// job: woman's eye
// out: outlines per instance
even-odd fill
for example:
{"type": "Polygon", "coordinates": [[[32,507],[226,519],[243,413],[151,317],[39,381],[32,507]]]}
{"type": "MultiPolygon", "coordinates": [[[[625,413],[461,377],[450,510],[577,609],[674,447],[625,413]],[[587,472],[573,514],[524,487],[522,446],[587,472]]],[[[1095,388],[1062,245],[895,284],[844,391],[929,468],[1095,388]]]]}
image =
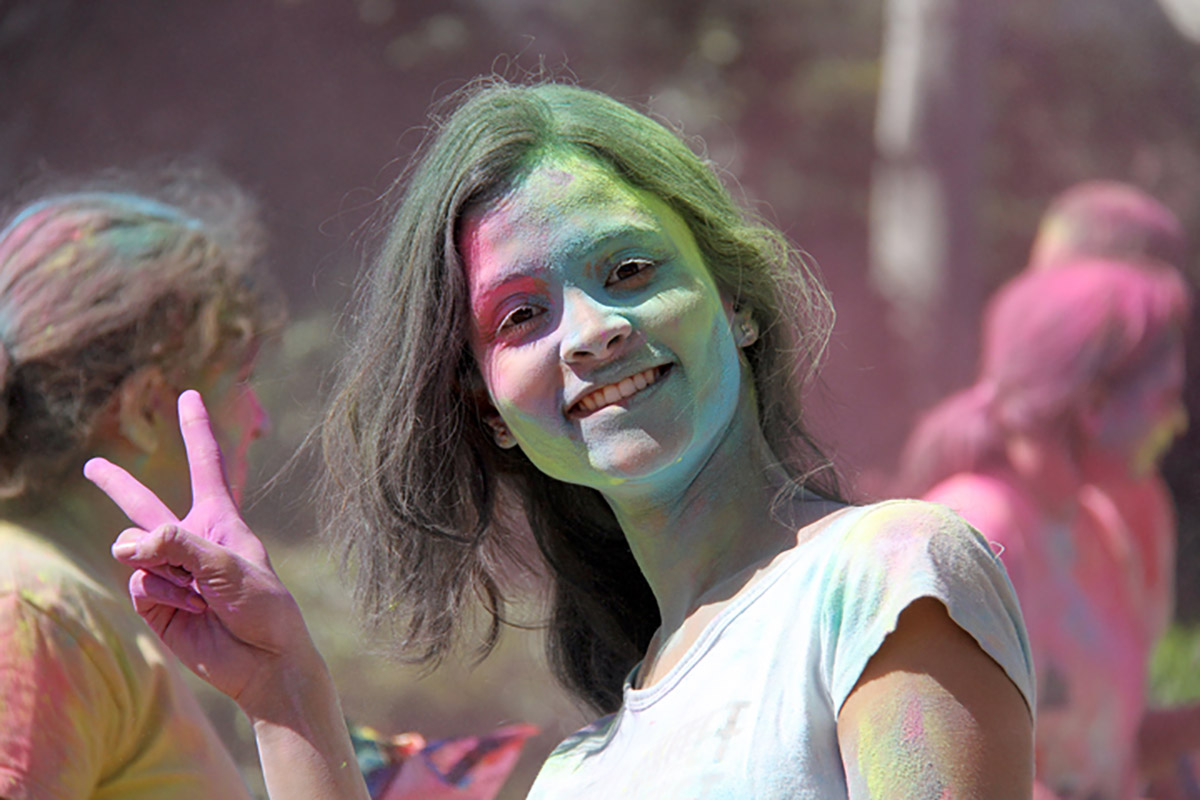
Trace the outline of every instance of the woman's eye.
{"type": "Polygon", "coordinates": [[[520,327],[530,322],[538,316],[540,312],[537,308],[530,306],[522,306],[512,311],[504,317],[499,327],[500,331],[505,331],[520,327]]]}
{"type": "Polygon", "coordinates": [[[608,283],[610,285],[621,282],[625,282],[640,277],[649,277],[649,271],[656,265],[651,260],[639,258],[634,258],[623,261],[616,266],[611,273],[608,283]]]}

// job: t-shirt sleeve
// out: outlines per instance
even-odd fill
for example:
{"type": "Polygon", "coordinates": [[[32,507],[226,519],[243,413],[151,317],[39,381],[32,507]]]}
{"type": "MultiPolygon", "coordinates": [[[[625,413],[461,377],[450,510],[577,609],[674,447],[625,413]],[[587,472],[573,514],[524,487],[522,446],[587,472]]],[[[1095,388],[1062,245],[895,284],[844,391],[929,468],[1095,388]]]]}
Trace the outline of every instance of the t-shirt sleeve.
{"type": "Polygon", "coordinates": [[[101,775],[105,743],[113,734],[111,726],[116,710],[111,688],[74,635],[39,607],[24,600],[18,592],[0,593],[0,798],[7,800],[73,800],[91,797],[101,775]]]}
{"type": "Polygon", "coordinates": [[[870,659],[895,628],[901,612],[919,598],[932,597],[943,602],[952,620],[970,635],[1005,672],[1021,692],[1032,714],[1035,694],[1032,659],[1017,597],[1000,561],[979,533],[949,509],[932,503],[905,500],[887,502],[867,509],[845,532],[826,573],[827,584],[822,615],[823,671],[835,714],[839,712],[870,659]]]}

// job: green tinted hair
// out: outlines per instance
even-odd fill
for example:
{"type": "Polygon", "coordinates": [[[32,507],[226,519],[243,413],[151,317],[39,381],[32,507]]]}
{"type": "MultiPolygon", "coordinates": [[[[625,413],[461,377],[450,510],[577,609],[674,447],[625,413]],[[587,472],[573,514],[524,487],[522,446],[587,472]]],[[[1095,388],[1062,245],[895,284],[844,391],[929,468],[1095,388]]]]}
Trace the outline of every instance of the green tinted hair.
{"type": "Polygon", "coordinates": [[[455,241],[463,214],[511,187],[542,153],[570,148],[612,167],[625,181],[664,200],[688,225],[720,290],[758,323],[761,336],[746,352],[753,372],[761,426],[796,481],[830,497],[839,495],[832,468],[801,424],[800,394],[827,341],[833,315],[827,296],[800,253],[778,232],[739,208],[712,168],[670,129],[604,94],[562,84],[516,85],[494,79],[477,83],[455,97],[452,114],[435,120],[435,128],[406,185],[397,185],[386,242],[362,282],[356,332],[324,430],[329,531],[357,570],[357,596],[371,620],[399,624],[405,649],[424,662],[435,662],[452,648],[465,610],[479,597],[490,615],[482,653],[494,643],[505,613],[504,575],[524,559],[528,526],[553,579],[553,604],[549,648],[555,672],[568,688],[602,710],[616,707],[626,671],[638,660],[659,623],[656,604],[609,507],[596,491],[555,481],[537,471],[519,449],[500,451],[482,420],[478,400],[481,381],[469,347],[470,313],[466,280],[455,241]]]}

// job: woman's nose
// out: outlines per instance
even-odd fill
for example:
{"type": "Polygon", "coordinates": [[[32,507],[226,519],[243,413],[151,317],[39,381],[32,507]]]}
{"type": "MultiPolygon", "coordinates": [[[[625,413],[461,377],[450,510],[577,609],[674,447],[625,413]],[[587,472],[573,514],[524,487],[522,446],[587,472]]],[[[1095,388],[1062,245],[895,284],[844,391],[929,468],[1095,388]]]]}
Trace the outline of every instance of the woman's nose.
{"type": "Polygon", "coordinates": [[[563,327],[565,331],[561,347],[562,358],[565,362],[576,364],[592,361],[604,361],[619,353],[632,334],[633,328],[628,318],[618,309],[598,301],[581,291],[574,291],[564,296],[563,327]]]}

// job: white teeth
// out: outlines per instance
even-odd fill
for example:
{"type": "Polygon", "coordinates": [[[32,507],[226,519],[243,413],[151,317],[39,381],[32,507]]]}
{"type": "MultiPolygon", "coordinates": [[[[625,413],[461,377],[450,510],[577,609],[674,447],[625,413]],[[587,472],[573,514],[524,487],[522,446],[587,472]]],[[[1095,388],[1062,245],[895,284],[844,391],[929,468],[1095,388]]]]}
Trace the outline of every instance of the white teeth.
{"type": "Polygon", "coordinates": [[[651,368],[613,384],[601,388],[582,398],[578,403],[586,412],[593,412],[599,409],[617,402],[642,390],[656,382],[659,375],[658,368],[651,368]]]}

